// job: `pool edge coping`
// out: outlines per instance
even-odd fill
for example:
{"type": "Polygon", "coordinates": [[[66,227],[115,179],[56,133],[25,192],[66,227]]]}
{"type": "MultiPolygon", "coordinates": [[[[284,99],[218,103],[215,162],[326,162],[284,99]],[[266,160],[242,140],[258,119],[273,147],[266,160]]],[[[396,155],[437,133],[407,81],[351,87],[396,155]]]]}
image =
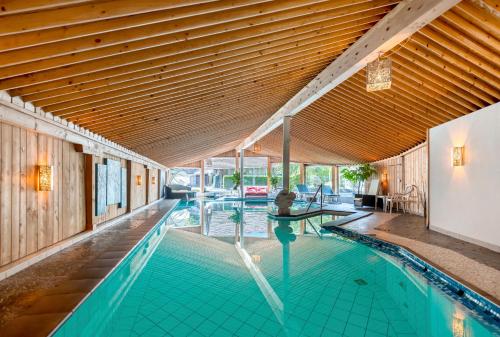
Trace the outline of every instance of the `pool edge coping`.
{"type": "Polygon", "coordinates": [[[495,298],[446,270],[434,264],[407,247],[350,229],[343,228],[331,222],[323,224],[322,228],[331,232],[342,236],[370,247],[401,259],[411,265],[413,269],[429,281],[432,281],[441,284],[448,289],[441,289],[454,300],[456,300],[469,309],[475,311],[481,316],[486,316],[493,321],[496,320],[497,325],[500,321],[500,306],[495,298]],[[458,293],[462,291],[462,296],[458,293]]]}
{"type": "Polygon", "coordinates": [[[117,262],[107,273],[104,277],[99,280],[92,288],[67,314],[52,330],[46,337],[52,337],[84,302],[95,292],[97,288],[109,278],[121,265],[131,254],[134,251],[149,238],[160,225],[165,222],[168,217],[173,211],[177,207],[181,200],[179,199],[167,199],[170,200],[174,200],[174,203],[170,209],[160,218],[156,224],[152,226],[148,232],[130,248],[128,252],[121,258],[117,262]]]}

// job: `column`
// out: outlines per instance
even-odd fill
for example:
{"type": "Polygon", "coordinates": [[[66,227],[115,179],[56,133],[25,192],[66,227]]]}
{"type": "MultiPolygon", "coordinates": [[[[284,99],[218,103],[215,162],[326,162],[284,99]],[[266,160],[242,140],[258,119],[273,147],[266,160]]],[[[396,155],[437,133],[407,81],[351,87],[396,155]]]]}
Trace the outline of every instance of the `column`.
{"type": "Polygon", "coordinates": [[[336,165],[332,165],[332,169],[331,174],[332,175],[331,179],[332,183],[332,189],[337,195],[339,192],[339,167],[336,165]]]}
{"type": "Polygon", "coordinates": [[[289,190],[290,165],[290,124],[291,116],[285,116],[283,120],[283,153],[282,157],[283,165],[283,190],[289,190]]]}
{"type": "Polygon", "coordinates": [[[304,163],[300,163],[299,166],[299,183],[301,184],[305,184],[306,177],[305,174],[305,165],[304,163]]]}

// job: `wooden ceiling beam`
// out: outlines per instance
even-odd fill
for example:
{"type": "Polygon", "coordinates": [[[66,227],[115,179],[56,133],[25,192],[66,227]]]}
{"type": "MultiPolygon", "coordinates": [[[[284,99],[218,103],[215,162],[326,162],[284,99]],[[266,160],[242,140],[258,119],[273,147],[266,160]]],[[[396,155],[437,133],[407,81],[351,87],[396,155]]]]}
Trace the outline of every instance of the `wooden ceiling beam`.
{"type": "Polygon", "coordinates": [[[2,16],[16,14],[23,12],[30,11],[30,12],[50,9],[73,5],[84,3],[90,3],[95,0],[0,0],[0,17],[2,16]]]}
{"type": "Polygon", "coordinates": [[[219,79],[215,78],[210,80],[205,84],[193,83],[183,86],[184,90],[175,90],[180,87],[175,87],[171,90],[167,90],[135,96],[131,95],[124,97],[119,101],[99,106],[95,104],[86,109],[79,108],[70,110],[66,113],[62,111],[57,112],[57,114],[66,118],[70,118],[76,116],[83,118],[103,116],[106,112],[117,112],[126,107],[141,107],[144,103],[162,101],[163,103],[172,104],[177,99],[186,99],[192,101],[205,94],[216,93],[224,89],[229,89],[240,83],[248,83],[271,77],[278,75],[280,71],[300,70],[306,66],[325,65],[332,56],[331,54],[327,54],[322,57],[304,57],[304,63],[300,63],[297,59],[289,62],[285,62],[277,66],[271,64],[258,70],[249,69],[244,72],[250,77],[246,78],[238,75],[238,73],[219,79]]]}
{"type": "Polygon", "coordinates": [[[219,46],[200,49],[188,53],[184,53],[126,66],[122,66],[67,78],[11,90],[12,95],[23,96],[33,93],[40,93],[50,90],[59,90],[63,93],[78,91],[115,84],[121,82],[151,75],[183,69],[193,66],[212,62],[216,63],[232,57],[254,52],[258,52],[264,48],[271,48],[302,39],[312,38],[316,34],[329,34],[342,27],[357,26],[377,20],[387,11],[386,7],[365,12],[368,21],[359,14],[347,15],[339,19],[324,21],[318,24],[313,24],[297,28],[295,34],[285,31],[274,34],[264,41],[260,39],[246,39],[219,46]]]}
{"type": "MultiPolygon", "coordinates": [[[[212,76],[219,76],[231,71],[242,71],[257,66],[265,66],[272,63],[279,64],[286,60],[295,59],[302,55],[314,53],[321,53],[325,54],[343,50],[358,37],[362,35],[362,31],[345,34],[337,34],[333,37],[321,35],[314,39],[304,40],[299,41],[282,46],[276,50],[264,50],[260,52],[256,52],[246,59],[238,58],[236,60],[230,59],[220,65],[209,64],[195,69],[186,69],[176,76],[169,76],[169,73],[142,78],[138,80],[123,82],[117,84],[86,91],[81,91],[74,94],[54,97],[38,100],[29,100],[47,111],[55,111],[65,108],[82,104],[87,104],[107,98],[111,98],[125,94],[143,91],[148,89],[159,88],[166,84],[171,85],[175,83],[179,83],[212,76]],[[188,70],[190,76],[184,76],[188,70]]],[[[23,98],[28,99],[29,95],[23,98]]]]}
{"type": "Polygon", "coordinates": [[[220,32],[223,25],[226,31],[242,28],[243,24],[241,20],[253,18],[256,25],[264,23],[276,15],[280,21],[279,13],[286,13],[288,9],[293,9],[300,14],[297,7],[315,5],[315,0],[293,0],[291,1],[277,1],[244,6],[239,5],[231,9],[172,20],[136,27],[125,28],[120,30],[90,35],[18,49],[6,51],[0,54],[0,64],[8,66],[65,55],[72,54],[96,48],[102,48],[123,43],[128,43],[128,50],[134,50],[130,43],[134,41],[144,40],[146,46],[155,46],[159,44],[155,38],[177,33],[171,37],[173,41],[177,41],[178,33],[184,32],[190,39],[209,35],[220,32]]]}
{"type": "Polygon", "coordinates": [[[421,28],[458,3],[458,0],[425,1],[421,0],[408,0],[400,3],[361,38],[324,70],[308,85],[298,93],[263,124],[255,132],[239,145],[238,149],[246,148],[281,124],[283,116],[292,116],[338,85],[361,69],[369,62],[376,58],[381,51],[388,51],[403,41],[421,28]]]}
{"type": "Polygon", "coordinates": [[[247,104],[244,100],[251,97],[255,97],[256,99],[252,106],[261,105],[261,101],[257,100],[262,97],[262,103],[268,104],[265,99],[267,93],[272,89],[274,94],[280,94],[286,89],[297,88],[298,85],[305,83],[307,77],[303,79],[298,79],[290,78],[288,81],[284,75],[281,82],[282,89],[279,82],[275,82],[262,87],[258,90],[252,90],[248,88],[246,93],[231,97],[229,92],[224,92],[219,102],[213,99],[209,100],[209,106],[203,103],[199,104],[187,105],[184,110],[168,107],[146,116],[141,115],[126,117],[122,123],[121,121],[114,127],[110,128],[109,123],[101,128],[96,128],[100,133],[112,136],[121,134],[133,127],[134,131],[141,132],[146,129],[148,133],[153,133],[157,126],[160,132],[164,132],[165,125],[160,122],[168,122],[168,127],[182,124],[189,125],[192,123],[196,124],[196,115],[198,112],[202,113],[211,106],[211,111],[219,112],[221,116],[238,114],[238,112],[231,113],[235,108],[233,101],[238,105],[247,104]],[[144,126],[148,122],[152,122],[156,126],[144,126]],[[214,105],[220,104],[219,109],[214,105]]]}
{"type": "Polygon", "coordinates": [[[205,3],[210,1],[196,0],[144,0],[140,1],[130,0],[110,0],[88,3],[79,3],[73,6],[49,9],[18,14],[3,16],[0,28],[0,35],[6,35],[21,32],[38,30],[55,27],[60,27],[82,23],[136,14],[185,6],[205,3]]]}
{"type": "MultiPolygon", "coordinates": [[[[203,32],[196,34],[197,38],[187,39],[185,33],[181,32],[153,38],[88,50],[68,55],[59,56],[41,60],[0,68],[0,78],[7,79],[2,81],[3,85],[10,83],[19,76],[29,74],[32,82],[41,77],[47,80],[71,76],[116,67],[120,65],[127,65],[154,59],[161,57],[195,50],[237,41],[247,38],[267,36],[279,31],[296,28],[305,25],[349,14],[356,11],[354,7],[359,7],[358,11],[370,10],[378,3],[382,7],[395,2],[395,0],[374,0],[370,2],[354,6],[346,6],[319,13],[315,15],[304,15],[295,17],[286,10],[285,14],[292,17],[274,21],[274,16],[266,20],[263,24],[253,25],[257,18],[245,19],[235,21],[230,23],[238,27],[225,32],[225,26],[230,24],[202,28],[203,32]],[[212,32],[205,32],[211,27],[212,32]]],[[[328,2],[333,9],[338,2],[328,2]]],[[[190,30],[190,34],[196,33],[190,30]]]]}

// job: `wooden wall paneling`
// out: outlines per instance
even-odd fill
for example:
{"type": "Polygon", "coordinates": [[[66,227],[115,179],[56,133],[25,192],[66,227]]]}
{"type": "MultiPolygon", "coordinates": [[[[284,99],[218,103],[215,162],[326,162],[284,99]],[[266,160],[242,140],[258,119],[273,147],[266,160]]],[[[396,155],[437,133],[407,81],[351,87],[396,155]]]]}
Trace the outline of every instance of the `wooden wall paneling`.
{"type": "Polygon", "coordinates": [[[11,173],[11,159],[12,153],[11,138],[12,130],[11,126],[3,124],[1,128],[1,180],[0,203],[1,207],[0,220],[0,261],[1,265],[11,262],[11,185],[10,181],[11,173]]]}
{"type": "MultiPolygon", "coordinates": [[[[62,162],[61,169],[63,177],[63,181],[62,182],[63,186],[70,186],[71,182],[70,171],[71,171],[70,164],[70,149],[71,145],[65,141],[62,146],[62,162]]],[[[71,214],[73,210],[69,207],[63,207],[62,214],[62,223],[64,224],[62,227],[62,237],[67,237],[69,234],[69,230],[68,225],[71,220],[71,214]]],[[[62,190],[63,201],[64,199],[67,204],[71,197],[69,187],[62,190]]]]}
{"type": "Polygon", "coordinates": [[[132,162],[131,165],[131,173],[132,177],[131,188],[131,211],[145,205],[146,204],[147,182],[147,178],[146,169],[143,164],[132,162]],[[141,181],[142,179],[141,185],[137,185],[137,176],[141,176],[141,181]]]}
{"type": "Polygon", "coordinates": [[[37,146],[38,136],[35,132],[27,131],[26,163],[27,177],[26,185],[27,183],[26,223],[26,254],[30,254],[36,252],[38,247],[38,215],[39,211],[38,206],[38,193],[35,188],[36,184],[36,167],[38,160],[38,151],[37,146]]]}
{"type": "Polygon", "coordinates": [[[20,129],[20,169],[19,173],[20,177],[20,184],[19,207],[19,257],[24,257],[27,253],[27,243],[26,245],[27,237],[27,210],[27,188],[27,136],[28,132],[24,129],[20,129]]]}
{"type": "Polygon", "coordinates": [[[12,149],[11,184],[11,207],[12,211],[11,218],[11,241],[12,239],[11,256],[12,260],[17,260],[19,257],[19,226],[20,204],[20,158],[21,154],[20,139],[20,128],[12,128],[12,149]]]}

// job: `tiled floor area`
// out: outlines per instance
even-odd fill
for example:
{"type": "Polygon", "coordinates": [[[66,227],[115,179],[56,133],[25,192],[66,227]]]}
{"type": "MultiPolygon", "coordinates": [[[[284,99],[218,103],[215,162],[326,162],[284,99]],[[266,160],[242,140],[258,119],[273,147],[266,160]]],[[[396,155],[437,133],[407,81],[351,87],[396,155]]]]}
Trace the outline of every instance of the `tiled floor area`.
{"type": "MultiPolygon", "coordinates": [[[[500,257],[500,253],[430,230],[426,229],[423,217],[408,214],[386,213],[379,211],[367,217],[354,221],[342,227],[352,229],[364,234],[374,235],[380,239],[400,245],[412,251],[455,278],[462,283],[467,285],[496,303],[500,303],[500,257]]],[[[350,208],[344,205],[342,209],[350,208]]]]}
{"type": "Polygon", "coordinates": [[[156,203],[89,238],[42,261],[0,282],[0,329],[2,337],[13,336],[46,336],[83,298],[90,291],[113,269],[138,241],[176,205],[177,201],[169,200],[162,200],[156,203]]]}

